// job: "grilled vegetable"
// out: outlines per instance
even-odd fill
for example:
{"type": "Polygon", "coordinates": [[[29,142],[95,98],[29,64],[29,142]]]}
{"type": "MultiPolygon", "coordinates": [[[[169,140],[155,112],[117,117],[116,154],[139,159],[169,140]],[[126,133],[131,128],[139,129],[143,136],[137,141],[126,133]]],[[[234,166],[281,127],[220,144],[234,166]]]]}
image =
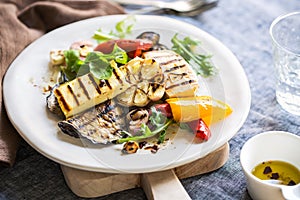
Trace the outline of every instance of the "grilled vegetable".
{"type": "Polygon", "coordinates": [[[74,42],[70,47],[70,49],[74,50],[78,50],[80,55],[80,56],[85,57],[86,57],[88,53],[93,51],[93,44],[91,42],[87,41],[77,41],[79,42],[74,42]]]}
{"type": "Polygon", "coordinates": [[[151,31],[147,31],[142,33],[136,38],[141,39],[145,39],[151,41],[152,41],[153,45],[151,49],[152,50],[164,50],[169,49],[164,45],[159,43],[160,37],[161,36],[157,33],[151,31]]]}
{"type": "Polygon", "coordinates": [[[202,119],[198,119],[190,122],[187,122],[188,126],[191,128],[194,133],[196,137],[206,141],[211,137],[211,132],[207,125],[205,123],[202,119]]]}
{"type": "Polygon", "coordinates": [[[132,110],[126,115],[126,121],[128,125],[128,130],[134,135],[139,131],[141,126],[144,122],[145,125],[148,121],[149,119],[149,113],[147,109],[141,108],[137,108],[132,110]]]}
{"type": "Polygon", "coordinates": [[[113,102],[109,100],[98,105],[94,108],[92,108],[83,113],[81,113],[63,121],[59,121],[58,125],[63,132],[64,133],[74,137],[80,137],[85,138],[95,143],[100,143],[105,144],[120,138],[122,137],[121,130],[123,129],[124,121],[123,113],[122,109],[113,102]]]}
{"type": "Polygon", "coordinates": [[[139,146],[137,142],[133,141],[129,141],[125,143],[123,147],[122,152],[128,154],[136,153],[139,148],[139,146]]]}
{"type": "Polygon", "coordinates": [[[205,123],[205,124],[209,126],[213,123],[215,123],[225,118],[231,114],[232,110],[230,106],[223,102],[219,100],[214,99],[209,96],[198,96],[196,97],[173,98],[165,100],[169,103],[171,108],[174,120],[178,122],[187,122],[197,120],[201,118],[205,123]]]}
{"type": "Polygon", "coordinates": [[[173,117],[171,108],[169,104],[167,103],[159,103],[161,104],[156,104],[152,106],[155,107],[156,110],[160,112],[164,115],[169,118],[172,118],[173,117]]]}
{"type": "Polygon", "coordinates": [[[136,58],[128,62],[122,69],[121,69],[126,76],[126,80],[131,86],[123,93],[118,96],[117,95],[117,99],[120,104],[124,106],[138,106],[140,107],[145,106],[151,101],[156,101],[162,98],[164,94],[165,90],[164,85],[164,80],[161,68],[158,63],[151,59],[146,59],[136,58]]]}
{"type": "Polygon", "coordinates": [[[195,91],[199,88],[197,76],[189,64],[178,54],[173,51],[169,50],[162,50],[160,51],[153,51],[145,52],[143,55],[145,58],[152,59],[159,63],[159,64],[162,69],[162,73],[164,74],[165,82],[165,91],[169,98],[175,97],[194,96],[195,91]]]}
{"type": "Polygon", "coordinates": [[[129,135],[128,137],[119,139],[114,142],[117,143],[122,143],[130,141],[138,141],[158,135],[160,135],[158,139],[160,143],[163,139],[164,141],[165,132],[170,125],[175,122],[171,119],[167,118],[164,114],[157,110],[156,109],[155,107],[151,107],[151,114],[147,123],[142,123],[139,130],[136,135],[130,135],[132,134],[125,132],[127,131],[123,131],[123,133],[129,135]]]}
{"type": "Polygon", "coordinates": [[[50,63],[53,65],[60,65],[64,63],[65,61],[64,52],[61,50],[53,50],[51,51],[50,52],[50,63]]]}
{"type": "Polygon", "coordinates": [[[137,39],[145,39],[150,41],[154,44],[152,45],[156,45],[159,44],[160,36],[159,34],[151,31],[147,31],[142,33],[138,36],[137,35],[137,39]]]}
{"type": "Polygon", "coordinates": [[[53,91],[60,85],[56,84],[52,89],[46,99],[47,107],[49,111],[57,115],[58,116],[63,117],[64,115],[61,110],[58,102],[56,97],[55,96],[53,91]]]}
{"type": "Polygon", "coordinates": [[[142,51],[146,51],[150,49],[152,46],[153,45],[151,41],[147,40],[136,39],[134,40],[124,39],[121,39],[117,40],[110,40],[106,42],[101,43],[93,50],[95,51],[99,51],[105,54],[108,54],[112,52],[115,45],[116,45],[125,51],[126,51],[129,57],[132,58],[139,56],[142,54],[142,51]]]}
{"type": "Polygon", "coordinates": [[[160,134],[166,130],[174,121],[169,119],[168,119],[165,124],[162,124],[155,129],[156,130],[151,131],[147,125],[143,124],[143,126],[141,126],[142,132],[143,134],[135,136],[130,136],[126,138],[122,138],[115,141],[115,143],[119,144],[122,143],[130,141],[137,141],[144,140],[144,139],[152,137],[158,134],[160,134]]]}

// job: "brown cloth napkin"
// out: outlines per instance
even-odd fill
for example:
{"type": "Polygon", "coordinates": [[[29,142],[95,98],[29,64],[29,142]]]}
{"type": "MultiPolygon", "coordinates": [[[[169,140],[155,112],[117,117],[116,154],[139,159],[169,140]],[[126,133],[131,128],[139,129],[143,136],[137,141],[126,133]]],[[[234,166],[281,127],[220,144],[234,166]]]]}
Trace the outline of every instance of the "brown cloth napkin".
{"type": "Polygon", "coordinates": [[[5,1],[6,0],[0,2],[0,73],[1,77],[0,110],[0,165],[11,166],[14,164],[15,159],[20,137],[8,119],[6,114],[2,97],[2,83],[4,74],[12,61],[28,44],[44,34],[54,29],[63,25],[83,19],[92,17],[124,13],[124,9],[114,2],[105,0],[60,0],[46,1],[24,0],[15,0],[5,1]]]}

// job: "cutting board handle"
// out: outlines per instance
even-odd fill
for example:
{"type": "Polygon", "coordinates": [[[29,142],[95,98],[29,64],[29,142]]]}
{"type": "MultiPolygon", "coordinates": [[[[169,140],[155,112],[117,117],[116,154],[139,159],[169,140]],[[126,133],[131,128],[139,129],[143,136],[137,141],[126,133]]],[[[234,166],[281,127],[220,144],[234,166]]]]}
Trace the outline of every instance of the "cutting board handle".
{"type": "Polygon", "coordinates": [[[178,200],[189,200],[191,199],[174,172],[174,170],[167,170],[163,171],[150,173],[146,173],[141,175],[141,186],[143,189],[146,195],[149,200],[163,200],[167,199],[178,200]]]}

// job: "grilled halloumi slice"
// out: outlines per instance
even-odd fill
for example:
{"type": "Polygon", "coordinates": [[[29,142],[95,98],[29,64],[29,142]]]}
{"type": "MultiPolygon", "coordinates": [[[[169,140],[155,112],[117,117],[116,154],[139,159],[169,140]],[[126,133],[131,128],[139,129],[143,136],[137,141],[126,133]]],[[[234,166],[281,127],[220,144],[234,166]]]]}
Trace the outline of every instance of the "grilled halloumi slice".
{"type": "Polygon", "coordinates": [[[60,107],[66,118],[68,118],[83,111],[107,100],[113,98],[126,90],[130,87],[129,83],[125,81],[125,74],[118,68],[115,62],[111,62],[111,66],[113,67],[113,72],[111,77],[107,80],[99,80],[89,73],[85,75],[79,77],[69,82],[64,83],[54,90],[54,94],[58,102],[60,107]]]}
{"type": "Polygon", "coordinates": [[[197,75],[189,64],[180,55],[173,51],[169,50],[161,50],[159,51],[151,51],[143,53],[143,57],[147,59],[153,59],[159,63],[165,77],[165,92],[169,98],[175,97],[194,96],[196,91],[199,87],[197,75]]]}

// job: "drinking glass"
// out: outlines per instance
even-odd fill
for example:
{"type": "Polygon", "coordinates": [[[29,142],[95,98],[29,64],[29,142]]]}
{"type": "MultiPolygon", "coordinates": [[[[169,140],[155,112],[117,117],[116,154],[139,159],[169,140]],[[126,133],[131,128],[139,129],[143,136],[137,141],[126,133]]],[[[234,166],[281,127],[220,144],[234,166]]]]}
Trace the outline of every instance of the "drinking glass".
{"type": "Polygon", "coordinates": [[[273,21],[270,27],[270,35],[272,40],[273,52],[273,58],[275,67],[276,79],[276,98],[281,107],[290,113],[297,115],[300,115],[300,12],[294,12],[292,13],[286,14],[278,17],[273,21]]]}

